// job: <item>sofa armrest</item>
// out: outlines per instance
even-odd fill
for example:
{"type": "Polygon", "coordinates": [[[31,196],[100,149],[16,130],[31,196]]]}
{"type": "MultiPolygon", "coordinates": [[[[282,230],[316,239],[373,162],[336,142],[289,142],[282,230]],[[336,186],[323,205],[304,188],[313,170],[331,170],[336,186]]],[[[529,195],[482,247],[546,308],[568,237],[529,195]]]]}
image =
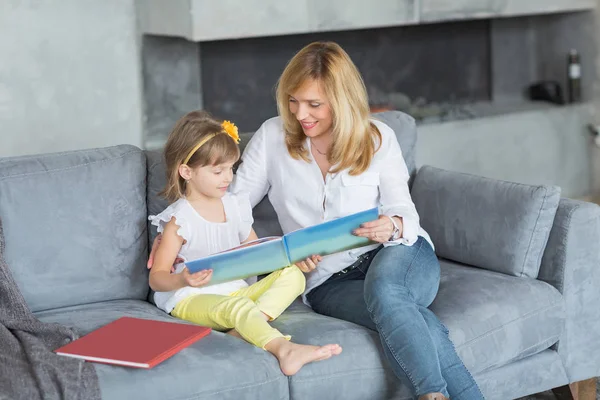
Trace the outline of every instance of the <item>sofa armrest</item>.
{"type": "Polygon", "coordinates": [[[595,204],[567,199],[561,199],[544,253],[538,278],[556,287],[564,296],[567,317],[564,331],[557,345],[557,349],[565,367],[570,382],[580,381],[600,375],[600,207],[595,204]]]}

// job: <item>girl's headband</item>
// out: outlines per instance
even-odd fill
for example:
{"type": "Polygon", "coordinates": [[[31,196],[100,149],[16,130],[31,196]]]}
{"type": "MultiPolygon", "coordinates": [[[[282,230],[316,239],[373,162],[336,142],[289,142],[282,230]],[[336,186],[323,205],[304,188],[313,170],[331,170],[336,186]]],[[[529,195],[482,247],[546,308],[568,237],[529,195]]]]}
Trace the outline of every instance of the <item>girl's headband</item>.
{"type": "Polygon", "coordinates": [[[240,140],[238,132],[238,128],[231,122],[227,120],[222,122],[221,126],[223,130],[219,132],[211,134],[205,137],[192,149],[184,160],[182,164],[187,166],[187,164],[195,152],[206,143],[214,137],[220,134],[226,134],[234,140],[237,144],[240,140]]]}

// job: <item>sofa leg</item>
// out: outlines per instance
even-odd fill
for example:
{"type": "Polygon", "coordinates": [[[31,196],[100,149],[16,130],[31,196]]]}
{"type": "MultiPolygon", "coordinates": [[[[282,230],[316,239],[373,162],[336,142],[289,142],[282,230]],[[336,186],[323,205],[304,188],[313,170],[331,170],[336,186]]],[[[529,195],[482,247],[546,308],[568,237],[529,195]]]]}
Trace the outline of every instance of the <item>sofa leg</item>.
{"type": "Polygon", "coordinates": [[[592,378],[584,381],[575,382],[571,384],[557,388],[553,389],[553,392],[557,400],[596,400],[596,388],[597,382],[596,378],[592,378]]]}

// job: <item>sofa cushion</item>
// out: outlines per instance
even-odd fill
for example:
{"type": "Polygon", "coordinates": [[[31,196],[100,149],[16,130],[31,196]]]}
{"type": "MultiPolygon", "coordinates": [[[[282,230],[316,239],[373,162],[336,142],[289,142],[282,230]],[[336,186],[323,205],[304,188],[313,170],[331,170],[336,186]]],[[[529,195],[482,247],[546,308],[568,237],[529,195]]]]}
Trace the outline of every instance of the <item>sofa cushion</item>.
{"type": "Polygon", "coordinates": [[[515,276],[537,277],[541,263],[541,259],[550,233],[560,198],[560,188],[553,186],[535,186],[502,181],[456,172],[447,171],[429,166],[424,166],[418,172],[412,190],[412,196],[421,219],[421,225],[430,234],[439,256],[470,265],[515,276]]]}
{"type": "Polygon", "coordinates": [[[146,178],[145,158],[138,148],[127,145],[109,148],[0,159],[0,216],[4,223],[6,239],[6,260],[11,266],[14,277],[30,308],[34,311],[114,299],[145,298],[148,291],[147,272],[144,266],[147,250],[146,221],[146,178]]]}
{"type": "MultiPolygon", "coordinates": [[[[442,280],[439,293],[431,308],[448,328],[459,354],[472,373],[476,374],[543,351],[556,342],[563,328],[565,315],[562,298],[558,291],[546,283],[473,268],[442,260],[442,280]]],[[[118,399],[141,395],[145,398],[237,398],[287,398],[288,381],[280,372],[274,358],[265,352],[224,334],[214,332],[206,338],[149,371],[101,365],[96,366],[104,397],[118,399]],[[225,371],[236,379],[221,378],[225,371]]],[[[289,379],[289,397],[295,399],[333,398],[382,400],[391,398],[410,399],[409,389],[400,384],[385,361],[377,333],[352,323],[316,314],[303,304],[296,302],[272,324],[284,333],[290,334],[295,342],[309,344],[340,343],[344,349],[342,354],[325,361],[307,365],[297,374],[289,379]]],[[[40,312],[35,315],[45,322],[55,322],[75,327],[86,333],[124,315],[156,319],[174,320],[145,301],[114,301],[40,312]]]]}
{"type": "MultiPolygon", "coordinates": [[[[556,343],[564,327],[565,315],[563,299],[559,292],[547,283],[531,279],[523,279],[441,260],[441,283],[438,295],[431,308],[446,326],[459,355],[471,373],[477,374],[541,352],[556,343]]],[[[351,323],[317,315],[303,305],[295,304],[272,324],[282,331],[292,335],[294,341],[313,344],[340,343],[344,348],[342,354],[323,363],[316,363],[302,370],[290,379],[290,397],[296,399],[329,398],[362,399],[410,398],[408,390],[399,384],[383,356],[378,335],[374,332],[351,323]]],[[[363,299],[356,298],[357,303],[363,299]]]]}
{"type": "Polygon", "coordinates": [[[566,317],[563,296],[552,286],[542,281],[514,277],[499,273],[474,268],[445,260],[441,260],[442,271],[440,289],[431,309],[449,329],[450,336],[459,354],[467,367],[473,374],[506,364],[539,352],[548,348],[557,342],[563,330],[566,317]]]}
{"type": "MultiPolygon", "coordinates": [[[[276,359],[272,355],[241,340],[214,330],[211,334],[179,352],[150,370],[95,364],[103,399],[128,400],[137,398],[150,400],[189,399],[250,399],[259,400],[270,398],[283,400],[288,399],[288,380],[281,372],[276,359]]],[[[54,322],[73,327],[85,334],[123,316],[127,316],[175,322],[181,322],[146,302],[137,300],[118,300],[45,311],[36,313],[37,318],[45,322],[54,322]]]]}
{"type": "Polygon", "coordinates": [[[401,385],[385,359],[379,337],[377,333],[353,323],[317,314],[298,300],[289,309],[271,324],[282,332],[292,336],[292,340],[298,343],[317,345],[332,343],[339,343],[343,349],[341,354],[327,360],[307,365],[289,379],[290,398],[297,400],[328,399],[361,400],[412,399],[411,393],[408,387],[401,385]]]}

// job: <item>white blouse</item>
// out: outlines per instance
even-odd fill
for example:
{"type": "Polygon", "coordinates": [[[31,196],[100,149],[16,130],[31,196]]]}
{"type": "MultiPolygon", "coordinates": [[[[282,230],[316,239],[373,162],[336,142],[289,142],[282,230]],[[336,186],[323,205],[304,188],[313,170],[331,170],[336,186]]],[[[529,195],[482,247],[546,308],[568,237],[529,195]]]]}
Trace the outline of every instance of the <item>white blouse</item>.
{"type": "MultiPolygon", "coordinates": [[[[242,161],[232,185],[232,192],[248,192],[253,208],[267,194],[277,214],[282,230],[286,233],[378,206],[381,214],[403,217],[403,237],[393,242],[387,242],[384,246],[401,244],[410,246],[416,242],[418,236],[422,236],[431,243],[428,234],[419,226],[419,217],[409,192],[408,184],[409,174],[399,145],[393,130],[381,121],[372,120],[382,135],[382,142],[368,169],[359,176],[350,176],[346,170],[334,174],[328,173],[324,179],[318,166],[309,151],[310,163],[294,159],[289,155],[284,140],[284,133],[280,116],[266,121],[252,137],[243,154],[242,161]]],[[[328,279],[332,275],[355,262],[360,255],[377,247],[377,245],[370,245],[356,249],[325,256],[314,271],[308,274],[305,294],[328,279]]],[[[310,149],[308,137],[305,145],[310,149]]]]}
{"type": "MultiPolygon", "coordinates": [[[[177,233],[186,241],[177,255],[185,261],[197,259],[238,246],[247,239],[251,231],[253,221],[250,203],[247,195],[243,194],[234,195],[227,193],[222,199],[227,221],[221,223],[211,222],[203,218],[186,199],[181,199],[172,204],[159,214],[155,216],[148,216],[151,223],[158,227],[158,232],[162,233],[166,224],[174,217],[179,228],[177,233]]],[[[187,297],[198,294],[214,294],[227,295],[249,285],[242,279],[198,288],[187,286],[177,290],[166,292],[156,292],[154,298],[156,305],[169,314],[177,303],[187,297]]],[[[175,273],[181,273],[185,265],[181,263],[176,266],[175,273]]]]}

